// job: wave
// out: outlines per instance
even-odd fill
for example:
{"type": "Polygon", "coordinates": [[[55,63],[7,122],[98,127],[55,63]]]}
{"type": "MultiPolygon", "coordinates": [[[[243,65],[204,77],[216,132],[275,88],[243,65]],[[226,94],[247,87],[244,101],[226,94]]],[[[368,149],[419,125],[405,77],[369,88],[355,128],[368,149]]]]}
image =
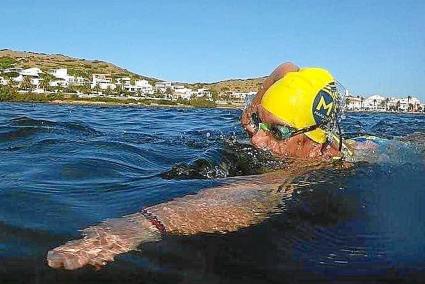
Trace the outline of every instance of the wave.
{"type": "Polygon", "coordinates": [[[189,163],[180,163],[173,165],[171,169],[159,175],[165,179],[210,179],[252,175],[260,174],[287,167],[291,160],[283,160],[275,157],[269,152],[258,149],[249,144],[238,142],[234,140],[225,140],[223,147],[212,147],[203,152],[201,156],[196,158],[189,163]]]}

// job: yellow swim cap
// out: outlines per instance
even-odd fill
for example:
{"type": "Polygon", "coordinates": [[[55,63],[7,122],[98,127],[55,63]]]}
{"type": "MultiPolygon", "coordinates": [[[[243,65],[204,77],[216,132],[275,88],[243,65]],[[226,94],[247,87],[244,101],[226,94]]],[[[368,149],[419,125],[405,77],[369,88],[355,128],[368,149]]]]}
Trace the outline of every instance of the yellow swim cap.
{"type": "MultiPolygon", "coordinates": [[[[338,94],[335,87],[335,81],[333,77],[327,70],[320,68],[302,68],[297,72],[289,72],[284,77],[273,84],[262,97],[261,105],[268,111],[280,119],[289,126],[298,130],[317,125],[322,125],[333,118],[336,111],[337,98],[338,94]]],[[[318,143],[322,144],[326,142],[326,132],[321,128],[317,128],[313,130],[305,133],[309,138],[318,143]]]]}

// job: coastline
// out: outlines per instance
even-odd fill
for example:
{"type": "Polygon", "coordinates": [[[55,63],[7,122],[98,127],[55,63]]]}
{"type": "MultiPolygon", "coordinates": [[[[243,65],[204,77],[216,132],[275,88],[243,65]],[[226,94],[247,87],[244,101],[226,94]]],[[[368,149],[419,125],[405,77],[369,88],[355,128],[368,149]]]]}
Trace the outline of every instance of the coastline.
{"type": "Polygon", "coordinates": [[[148,104],[129,102],[125,103],[123,102],[109,102],[101,101],[79,100],[63,100],[55,99],[57,100],[47,101],[0,101],[0,103],[4,102],[5,103],[36,103],[56,105],[71,105],[94,106],[101,106],[112,107],[116,106],[133,107],[157,107],[162,108],[160,107],[169,108],[208,108],[215,109],[213,108],[224,109],[243,109],[243,105],[217,105],[213,107],[209,107],[195,106],[184,104],[160,104],[154,103],[148,104]]]}
{"type": "MultiPolygon", "coordinates": [[[[38,103],[56,105],[73,105],[115,107],[113,106],[130,107],[146,107],[173,108],[194,108],[229,109],[242,110],[244,107],[244,105],[240,105],[230,104],[232,105],[217,104],[214,106],[192,106],[194,105],[175,103],[177,104],[153,103],[147,104],[139,102],[119,102],[103,101],[81,100],[77,100],[67,99],[63,100],[59,99],[48,101],[16,101],[12,100],[8,101],[0,101],[0,103],[38,103]]],[[[400,114],[404,114],[425,115],[425,112],[401,112],[385,111],[363,110],[346,110],[345,113],[381,113],[400,114]]]]}

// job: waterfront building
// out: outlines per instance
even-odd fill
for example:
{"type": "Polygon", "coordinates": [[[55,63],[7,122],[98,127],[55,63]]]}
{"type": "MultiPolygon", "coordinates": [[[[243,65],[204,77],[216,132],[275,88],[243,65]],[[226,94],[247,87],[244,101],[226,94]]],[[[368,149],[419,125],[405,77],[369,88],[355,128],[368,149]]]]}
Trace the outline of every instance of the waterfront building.
{"type": "Polygon", "coordinates": [[[62,87],[66,87],[70,85],[82,85],[87,81],[82,77],[75,77],[71,75],[68,75],[68,70],[65,68],[60,68],[58,69],[54,69],[49,71],[49,75],[50,73],[55,79],[49,82],[49,86],[56,87],[60,86],[62,87]]]}
{"type": "Polygon", "coordinates": [[[121,77],[123,78],[119,78],[116,80],[116,84],[118,85],[122,85],[123,89],[126,85],[127,86],[131,85],[131,78],[127,77],[121,77]]]}
{"type": "Polygon", "coordinates": [[[153,86],[146,80],[142,79],[140,80],[136,80],[135,83],[135,87],[136,91],[139,91],[145,94],[153,94],[154,92],[153,86]]]}
{"type": "Polygon", "coordinates": [[[408,97],[400,99],[399,110],[404,111],[417,111],[421,104],[420,100],[417,97],[408,97]]]}
{"type": "Polygon", "coordinates": [[[212,95],[209,89],[204,88],[200,88],[195,91],[196,97],[201,98],[206,98],[211,99],[212,97],[212,95]]]}
{"type": "Polygon", "coordinates": [[[183,87],[183,88],[180,87],[174,90],[174,94],[172,96],[173,99],[183,99],[187,100],[191,99],[193,95],[193,91],[192,89],[183,87]]]}
{"type": "Polygon", "coordinates": [[[168,81],[163,81],[161,82],[157,82],[154,87],[156,91],[163,93],[165,93],[167,89],[169,89],[174,90],[172,82],[168,81]]]}
{"type": "Polygon", "coordinates": [[[355,97],[356,96],[347,96],[346,99],[345,105],[345,109],[351,111],[357,111],[362,109],[362,106],[363,98],[359,96],[355,97]]]}
{"type": "Polygon", "coordinates": [[[134,85],[132,85],[127,81],[122,81],[120,82],[124,85],[123,86],[128,92],[137,93],[139,92],[143,94],[153,94],[154,91],[152,85],[151,86],[147,80],[136,80],[134,85]]]}
{"type": "Polygon", "coordinates": [[[112,83],[112,79],[110,75],[106,74],[93,74],[92,77],[91,87],[92,89],[96,87],[97,85],[100,89],[105,90],[109,89],[114,90],[116,87],[116,85],[112,83]]]}
{"type": "Polygon", "coordinates": [[[386,98],[382,96],[378,95],[374,95],[364,99],[363,104],[363,109],[367,110],[384,111],[386,110],[385,102],[386,98]]]}
{"type": "Polygon", "coordinates": [[[245,103],[245,102],[248,97],[255,96],[256,94],[255,90],[250,92],[231,92],[228,94],[227,95],[230,101],[237,103],[245,103]]]}

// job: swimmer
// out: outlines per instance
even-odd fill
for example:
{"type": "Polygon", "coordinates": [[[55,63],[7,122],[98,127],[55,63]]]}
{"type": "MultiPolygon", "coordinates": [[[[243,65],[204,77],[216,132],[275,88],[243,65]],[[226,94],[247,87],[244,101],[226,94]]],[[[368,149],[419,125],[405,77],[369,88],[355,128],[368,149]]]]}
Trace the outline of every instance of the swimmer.
{"type": "Polygon", "coordinates": [[[280,66],[268,77],[250,105],[243,112],[241,122],[251,138],[252,144],[259,148],[267,150],[279,157],[293,159],[293,163],[286,169],[262,175],[227,179],[225,185],[205,189],[196,194],[175,199],[171,201],[148,207],[136,213],[119,218],[107,220],[99,224],[83,230],[83,239],[70,241],[49,251],[47,255],[48,265],[54,268],[76,269],[89,264],[98,268],[114,260],[116,255],[143,248],[144,243],[159,241],[168,235],[190,235],[202,233],[221,233],[232,232],[261,222],[278,210],[283,198],[292,194],[291,182],[295,178],[309,173],[321,168],[333,166],[335,161],[353,160],[357,149],[375,149],[377,144],[367,138],[360,142],[350,141],[343,142],[338,123],[341,107],[342,94],[338,93],[335,80],[329,72],[320,68],[300,68],[291,63],[285,63],[280,66]]]}

